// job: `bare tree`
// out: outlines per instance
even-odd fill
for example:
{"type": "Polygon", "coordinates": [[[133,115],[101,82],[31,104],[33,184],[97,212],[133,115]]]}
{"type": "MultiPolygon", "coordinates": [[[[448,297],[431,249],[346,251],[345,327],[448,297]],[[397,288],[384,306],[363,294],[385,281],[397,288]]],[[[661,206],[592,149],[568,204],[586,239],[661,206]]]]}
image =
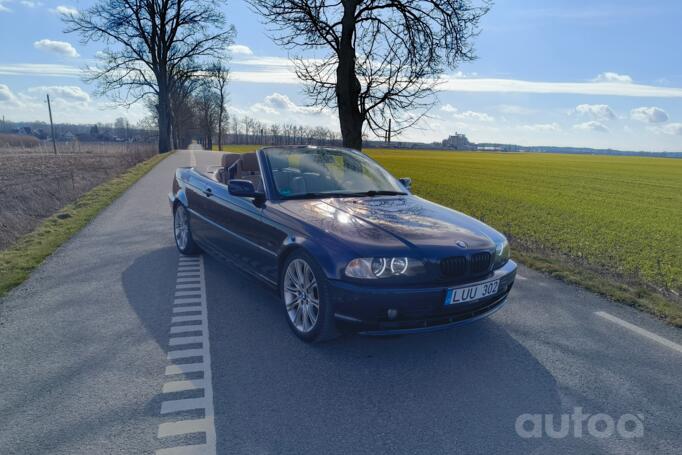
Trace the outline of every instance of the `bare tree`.
{"type": "Polygon", "coordinates": [[[213,142],[213,136],[216,130],[218,120],[219,102],[219,95],[213,88],[208,80],[203,80],[196,94],[193,99],[194,103],[195,115],[199,129],[203,136],[202,144],[206,149],[211,150],[213,142]]]}
{"type": "Polygon", "coordinates": [[[363,126],[366,122],[373,133],[382,138],[389,119],[393,119],[395,134],[415,124],[435,102],[434,89],[446,67],[454,68],[457,64],[474,58],[471,40],[478,32],[479,19],[489,10],[489,0],[448,0],[248,0],[255,10],[262,15],[266,24],[270,25],[276,42],[293,51],[303,48],[314,52],[313,58],[295,57],[297,75],[306,85],[306,90],[314,105],[338,109],[343,145],[358,149],[362,147],[363,126]]]}
{"type": "Polygon", "coordinates": [[[220,58],[233,39],[234,28],[226,25],[224,16],[220,9],[221,0],[97,0],[95,4],[86,10],[65,16],[66,32],[78,32],[83,42],[99,41],[108,46],[100,53],[99,64],[91,69],[89,80],[99,83],[99,92],[110,96],[122,104],[129,105],[147,96],[156,96],[159,127],[159,151],[163,153],[171,150],[171,104],[170,97],[180,73],[199,73],[202,69],[199,64],[204,60],[220,58]]]}
{"type": "Polygon", "coordinates": [[[209,70],[209,75],[219,98],[218,115],[218,150],[222,150],[223,126],[226,115],[226,105],[228,100],[227,87],[229,80],[229,70],[223,62],[219,61],[213,64],[212,64],[209,70]]]}

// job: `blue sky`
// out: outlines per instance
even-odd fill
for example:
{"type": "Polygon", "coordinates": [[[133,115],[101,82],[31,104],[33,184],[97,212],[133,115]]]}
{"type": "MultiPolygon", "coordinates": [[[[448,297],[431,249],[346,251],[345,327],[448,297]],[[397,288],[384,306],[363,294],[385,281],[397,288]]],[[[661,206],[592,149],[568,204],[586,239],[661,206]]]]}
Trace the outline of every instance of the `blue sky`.
{"type": "MultiPolygon", "coordinates": [[[[478,60],[463,65],[447,74],[430,118],[401,137],[407,140],[437,141],[456,131],[466,133],[471,140],[539,145],[566,145],[631,149],[682,151],[682,1],[669,1],[498,0],[482,23],[482,32],[476,41],[478,60]]],[[[91,1],[47,0],[0,0],[0,114],[11,120],[47,120],[47,114],[43,101],[45,92],[52,94],[56,121],[87,122],[109,122],[122,114],[134,122],[147,115],[141,105],[127,110],[111,106],[106,98],[96,98],[80,78],[81,68],[94,61],[99,43],[82,44],[77,36],[64,34],[58,11],[86,8],[91,1]]],[[[232,1],[224,8],[229,21],[237,26],[238,34],[232,56],[231,112],[236,116],[251,115],[267,122],[287,120],[339,129],[333,112],[318,112],[305,106],[306,100],[289,66],[287,53],[271,42],[257,16],[241,1],[232,1]]]]}

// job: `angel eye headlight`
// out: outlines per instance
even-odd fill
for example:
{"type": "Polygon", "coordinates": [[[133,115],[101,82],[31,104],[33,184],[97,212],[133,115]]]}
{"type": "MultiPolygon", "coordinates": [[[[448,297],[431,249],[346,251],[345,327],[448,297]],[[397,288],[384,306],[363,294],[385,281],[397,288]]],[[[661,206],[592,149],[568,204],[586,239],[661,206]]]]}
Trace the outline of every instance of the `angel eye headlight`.
{"type": "Polygon", "coordinates": [[[508,241],[504,239],[496,245],[495,260],[494,268],[496,269],[501,267],[506,264],[510,257],[510,249],[508,241]]]}
{"type": "Polygon", "coordinates": [[[421,261],[404,257],[400,257],[384,258],[380,257],[378,258],[357,258],[350,261],[345,269],[345,275],[352,278],[369,279],[375,279],[393,277],[405,275],[412,275],[418,272],[423,266],[421,261]]]}

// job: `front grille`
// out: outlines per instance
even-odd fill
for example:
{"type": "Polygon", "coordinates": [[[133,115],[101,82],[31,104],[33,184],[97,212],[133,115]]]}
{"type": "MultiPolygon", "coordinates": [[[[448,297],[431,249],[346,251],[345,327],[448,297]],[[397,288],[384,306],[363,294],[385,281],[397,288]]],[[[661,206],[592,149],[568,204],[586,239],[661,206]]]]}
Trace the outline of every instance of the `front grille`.
{"type": "Polygon", "coordinates": [[[471,257],[463,256],[453,256],[442,259],[440,265],[442,274],[448,278],[461,278],[468,275],[475,276],[482,275],[489,271],[491,263],[491,254],[487,252],[474,253],[471,257]]]}
{"type": "Polygon", "coordinates": [[[486,272],[490,269],[491,254],[487,252],[483,252],[481,253],[477,253],[471,256],[470,261],[470,273],[478,275],[486,272]]]}
{"type": "Polygon", "coordinates": [[[444,275],[448,277],[461,277],[467,274],[467,260],[465,256],[455,256],[453,257],[444,258],[441,262],[441,270],[444,275]]]}

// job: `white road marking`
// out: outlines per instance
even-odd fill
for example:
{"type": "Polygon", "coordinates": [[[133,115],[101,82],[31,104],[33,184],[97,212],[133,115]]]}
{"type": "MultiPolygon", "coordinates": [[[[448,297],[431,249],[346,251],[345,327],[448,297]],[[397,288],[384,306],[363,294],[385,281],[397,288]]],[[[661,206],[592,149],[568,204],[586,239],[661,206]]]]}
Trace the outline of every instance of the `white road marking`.
{"type": "Polygon", "coordinates": [[[658,343],[682,354],[682,345],[678,344],[660,336],[614,316],[608,313],[600,311],[595,312],[595,314],[602,318],[610,321],[658,343]]]}
{"type": "Polygon", "coordinates": [[[196,278],[180,278],[175,281],[178,283],[198,283],[199,281],[198,277],[194,277],[196,278]]]}
{"type": "Polygon", "coordinates": [[[172,317],[171,322],[172,323],[185,322],[198,321],[202,321],[203,323],[203,319],[204,319],[202,315],[195,315],[191,316],[178,316],[172,317]]]}
{"type": "Polygon", "coordinates": [[[170,339],[169,344],[171,346],[176,346],[195,343],[204,343],[206,339],[202,336],[193,336],[173,337],[170,339]]]}
{"type": "Polygon", "coordinates": [[[171,327],[170,332],[170,334],[177,334],[189,332],[202,332],[202,326],[200,325],[185,325],[181,326],[175,326],[171,327]]]}
{"type": "Polygon", "coordinates": [[[208,433],[209,427],[213,427],[212,417],[210,418],[207,417],[203,419],[196,419],[173,422],[163,423],[159,425],[158,434],[159,438],[193,433],[206,432],[208,433]]]}
{"type": "Polygon", "coordinates": [[[203,348],[198,349],[187,349],[183,350],[169,351],[167,355],[168,360],[175,360],[184,358],[195,357],[201,357],[205,356],[208,352],[203,348]]]}
{"type": "Polygon", "coordinates": [[[200,294],[201,290],[195,290],[191,291],[176,291],[175,293],[175,297],[182,297],[187,296],[200,294]]]}
{"type": "Polygon", "coordinates": [[[202,379],[196,379],[192,380],[171,381],[164,384],[163,389],[163,393],[171,393],[192,390],[201,389],[205,387],[205,381],[202,379]]]}
{"type": "Polygon", "coordinates": [[[528,278],[517,273],[516,278],[522,281],[524,281],[528,279],[528,278]]]}
{"type": "Polygon", "coordinates": [[[171,365],[166,368],[165,375],[171,375],[182,374],[203,371],[205,370],[205,365],[202,363],[190,363],[192,364],[187,364],[171,365]]]}
{"type": "Polygon", "coordinates": [[[161,449],[156,451],[156,455],[205,455],[211,453],[206,445],[202,444],[201,445],[179,446],[166,449],[161,449]]]}
{"type": "Polygon", "coordinates": [[[182,399],[163,401],[161,408],[161,414],[166,414],[176,412],[186,411],[191,410],[204,409],[206,404],[205,398],[201,397],[202,398],[196,398],[182,399]]]}
{"type": "Polygon", "coordinates": [[[185,289],[200,288],[199,282],[195,284],[178,284],[176,285],[176,289],[185,289]]]}
{"type": "Polygon", "coordinates": [[[160,423],[157,438],[197,433],[205,433],[205,443],[197,445],[183,445],[156,450],[156,455],[216,455],[216,444],[210,351],[208,330],[207,307],[203,256],[197,259],[181,257],[179,263],[175,289],[197,288],[191,291],[176,290],[172,310],[174,314],[181,313],[171,317],[171,324],[186,322],[200,322],[193,325],[170,325],[170,333],[169,346],[182,348],[166,352],[169,361],[181,361],[194,357],[200,357],[202,362],[173,364],[166,367],[165,375],[169,376],[191,373],[203,373],[201,378],[185,380],[181,379],[169,381],[163,387],[163,394],[192,390],[203,390],[203,397],[176,399],[168,399],[162,402],[160,411],[162,415],[191,410],[203,410],[204,418],[160,423]],[[202,346],[198,349],[181,349],[197,342],[202,346]],[[191,311],[200,313],[193,315],[181,315],[191,311]],[[199,335],[181,335],[196,331],[199,335]],[[188,263],[193,263],[192,271],[181,271],[189,270],[188,263]],[[191,281],[195,284],[182,284],[191,281]],[[190,295],[195,297],[182,298],[190,295]]]}
{"type": "Polygon", "coordinates": [[[173,304],[176,305],[182,305],[192,303],[201,304],[201,298],[199,297],[195,297],[193,298],[175,298],[173,304]]]}
{"type": "Polygon", "coordinates": [[[195,311],[200,311],[201,309],[200,305],[193,305],[191,306],[177,306],[172,309],[173,313],[175,314],[179,313],[183,313],[195,311]]]}

